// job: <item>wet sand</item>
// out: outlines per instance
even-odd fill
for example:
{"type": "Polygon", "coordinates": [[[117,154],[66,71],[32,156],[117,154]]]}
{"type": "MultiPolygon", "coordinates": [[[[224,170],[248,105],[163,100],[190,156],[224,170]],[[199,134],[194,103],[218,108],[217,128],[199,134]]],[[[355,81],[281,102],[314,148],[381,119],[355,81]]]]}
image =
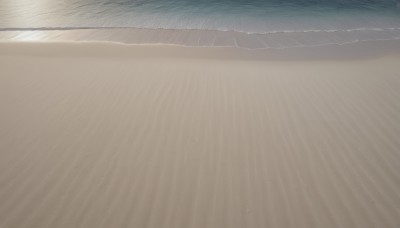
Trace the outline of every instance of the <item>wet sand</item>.
{"type": "Polygon", "coordinates": [[[400,227],[400,55],[393,54],[374,58],[316,61],[248,59],[245,52],[213,48],[204,49],[155,46],[134,46],[110,44],[22,44],[0,43],[0,54],[0,228],[40,227],[44,228],[99,227],[244,228],[335,228],[400,227]]]}

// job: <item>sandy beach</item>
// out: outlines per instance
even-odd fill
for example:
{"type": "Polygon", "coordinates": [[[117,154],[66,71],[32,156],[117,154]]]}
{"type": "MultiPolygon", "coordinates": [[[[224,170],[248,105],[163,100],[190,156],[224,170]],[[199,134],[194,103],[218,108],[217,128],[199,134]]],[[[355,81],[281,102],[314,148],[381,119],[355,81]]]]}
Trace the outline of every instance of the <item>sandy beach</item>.
{"type": "Polygon", "coordinates": [[[308,59],[273,59],[245,50],[217,48],[190,48],[156,45],[151,46],[92,43],[4,43],[0,44],[0,228],[109,228],[113,227],[160,228],[400,228],[400,54],[385,52],[363,58],[320,58],[313,56],[308,59]]]}

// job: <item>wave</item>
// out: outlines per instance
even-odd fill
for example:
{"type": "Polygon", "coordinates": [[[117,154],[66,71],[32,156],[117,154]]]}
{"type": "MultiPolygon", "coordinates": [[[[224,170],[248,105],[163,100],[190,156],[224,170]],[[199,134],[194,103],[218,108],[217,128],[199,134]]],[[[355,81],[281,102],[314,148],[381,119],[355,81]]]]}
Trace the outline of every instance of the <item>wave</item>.
{"type": "Polygon", "coordinates": [[[233,47],[247,49],[282,49],[298,47],[311,47],[329,45],[341,45],[365,41],[388,40],[396,40],[400,39],[400,28],[367,28],[316,30],[287,30],[267,31],[260,33],[253,33],[230,30],[184,29],[178,29],[119,27],[36,27],[32,28],[0,28],[0,39],[17,40],[72,41],[96,41],[115,42],[129,44],[167,44],[198,47],[233,47]]]}
{"type": "Polygon", "coordinates": [[[1,28],[0,26],[0,31],[42,31],[75,30],[83,30],[104,29],[108,30],[115,29],[134,29],[157,30],[169,30],[167,31],[176,30],[185,30],[189,31],[193,30],[200,31],[211,31],[232,32],[236,32],[248,34],[261,34],[259,35],[282,33],[297,33],[320,32],[343,32],[366,31],[382,31],[380,32],[389,31],[393,31],[400,30],[400,27],[375,28],[363,28],[341,29],[318,29],[296,30],[278,30],[259,32],[254,32],[244,31],[236,29],[200,29],[196,28],[192,29],[188,28],[182,29],[174,29],[158,27],[153,28],[143,27],[131,27],[123,26],[119,27],[111,26],[113,27],[103,26],[86,26],[80,27],[73,26],[69,27],[11,27],[1,28]]]}

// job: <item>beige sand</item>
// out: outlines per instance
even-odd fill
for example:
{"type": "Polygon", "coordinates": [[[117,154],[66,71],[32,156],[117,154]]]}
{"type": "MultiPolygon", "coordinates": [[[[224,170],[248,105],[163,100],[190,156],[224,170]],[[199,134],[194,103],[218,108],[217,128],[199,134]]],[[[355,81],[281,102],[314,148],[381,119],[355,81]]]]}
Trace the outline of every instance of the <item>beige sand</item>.
{"type": "Polygon", "coordinates": [[[167,47],[148,47],[96,44],[2,44],[0,51],[0,228],[77,228],[123,227],[146,228],[267,228],[337,228],[400,228],[400,55],[344,61],[274,61],[241,59],[238,50],[235,58],[229,58],[229,50],[167,47]]]}

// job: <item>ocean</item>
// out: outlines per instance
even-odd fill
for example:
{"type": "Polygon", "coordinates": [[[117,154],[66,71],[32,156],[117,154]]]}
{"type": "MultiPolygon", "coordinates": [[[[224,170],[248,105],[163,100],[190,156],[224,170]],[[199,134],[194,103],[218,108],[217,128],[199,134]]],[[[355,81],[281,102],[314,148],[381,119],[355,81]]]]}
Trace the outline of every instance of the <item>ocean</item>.
{"type": "Polygon", "coordinates": [[[317,46],[336,44],[343,44],[374,40],[393,40],[400,39],[400,10],[399,3],[395,0],[236,0],[38,0],[34,1],[22,0],[0,0],[0,39],[17,40],[63,40],[86,41],[104,41],[128,43],[170,44],[190,46],[223,46],[253,49],[282,48],[317,46]]]}

